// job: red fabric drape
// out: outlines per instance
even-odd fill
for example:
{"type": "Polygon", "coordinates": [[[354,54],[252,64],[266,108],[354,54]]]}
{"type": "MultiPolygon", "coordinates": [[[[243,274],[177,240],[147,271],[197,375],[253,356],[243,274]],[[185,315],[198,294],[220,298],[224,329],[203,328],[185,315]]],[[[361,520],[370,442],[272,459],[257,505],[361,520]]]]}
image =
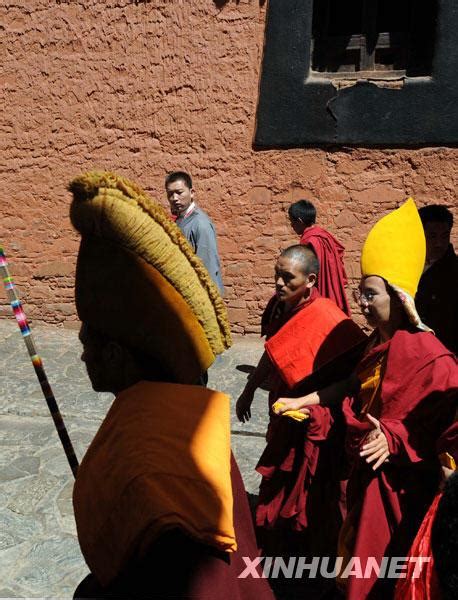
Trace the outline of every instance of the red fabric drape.
{"type": "Polygon", "coordinates": [[[322,296],[333,300],[341,310],[349,316],[351,313],[345,290],[347,279],[343,260],[344,250],[343,246],[332,234],[318,226],[315,225],[305,229],[300,240],[301,244],[310,246],[316,254],[320,263],[320,268],[317,287],[322,296]]]}

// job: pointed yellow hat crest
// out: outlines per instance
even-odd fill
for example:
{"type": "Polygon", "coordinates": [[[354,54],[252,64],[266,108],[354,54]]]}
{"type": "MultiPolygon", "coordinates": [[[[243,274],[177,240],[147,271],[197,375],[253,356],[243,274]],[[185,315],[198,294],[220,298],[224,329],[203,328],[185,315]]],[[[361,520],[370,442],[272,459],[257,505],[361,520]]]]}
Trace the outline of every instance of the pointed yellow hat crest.
{"type": "Polygon", "coordinates": [[[377,275],[383,278],[388,282],[401,288],[414,299],[419,281],[425,264],[426,246],[424,231],[416,206],[412,198],[409,198],[402,206],[380,219],[373,227],[369,233],[364,244],[361,257],[361,271],[363,276],[377,275]]]}

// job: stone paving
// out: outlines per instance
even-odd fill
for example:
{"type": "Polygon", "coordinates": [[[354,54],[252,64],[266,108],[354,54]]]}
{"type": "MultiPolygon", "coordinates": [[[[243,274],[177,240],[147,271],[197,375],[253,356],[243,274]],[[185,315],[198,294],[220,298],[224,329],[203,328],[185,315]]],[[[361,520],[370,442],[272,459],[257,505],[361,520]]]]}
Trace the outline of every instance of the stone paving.
{"type": "MultiPolygon", "coordinates": [[[[71,598],[76,585],[87,573],[87,568],[81,555],[76,536],[71,502],[72,476],[15,320],[0,320],[0,598],[71,598]]],[[[83,456],[112,400],[111,394],[93,392],[84,367],[80,360],[81,348],[76,331],[49,326],[32,327],[35,341],[79,459],[83,456]]],[[[253,406],[252,420],[242,426],[232,414],[232,445],[249,493],[256,493],[259,481],[254,466],[264,447],[264,436],[267,420],[267,393],[259,389],[253,406]]],[[[209,373],[209,385],[231,395],[233,404],[242,389],[250,366],[255,366],[262,352],[262,342],[255,338],[238,338],[231,349],[214,364],[209,373]]]]}

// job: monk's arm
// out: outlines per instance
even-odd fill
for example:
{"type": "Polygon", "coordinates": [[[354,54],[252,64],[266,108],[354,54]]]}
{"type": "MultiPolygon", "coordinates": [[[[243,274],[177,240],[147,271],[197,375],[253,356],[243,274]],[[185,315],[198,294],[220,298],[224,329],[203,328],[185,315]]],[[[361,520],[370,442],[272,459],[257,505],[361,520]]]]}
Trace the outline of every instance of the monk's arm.
{"type": "Polygon", "coordinates": [[[254,394],[257,389],[269,376],[272,370],[272,364],[266,352],[264,352],[256,368],[251,375],[248,380],[243,391],[239,397],[236,406],[236,412],[238,419],[242,422],[248,421],[251,417],[251,405],[254,398],[254,394]]]}
{"type": "Polygon", "coordinates": [[[314,405],[331,406],[336,404],[343,400],[347,395],[354,394],[359,388],[359,380],[353,372],[349,377],[333,383],[319,390],[297,398],[280,398],[277,400],[283,404],[277,411],[279,415],[288,410],[299,410],[314,405]]]}

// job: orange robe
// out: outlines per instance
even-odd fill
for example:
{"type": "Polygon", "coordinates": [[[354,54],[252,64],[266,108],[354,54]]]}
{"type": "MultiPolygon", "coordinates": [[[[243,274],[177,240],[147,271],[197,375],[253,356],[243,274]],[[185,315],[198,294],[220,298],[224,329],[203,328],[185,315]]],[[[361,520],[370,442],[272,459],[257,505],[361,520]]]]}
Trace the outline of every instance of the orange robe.
{"type": "Polygon", "coordinates": [[[226,599],[272,599],[272,594],[264,579],[238,577],[245,569],[244,556],[256,559],[257,551],[248,504],[239,471],[230,451],[229,397],[203,387],[142,381],[122,392],[117,396],[86,454],[79,469],[74,490],[74,509],[80,546],[92,574],[77,590],[76,597],[192,597],[197,599],[215,597],[226,599]]]}

